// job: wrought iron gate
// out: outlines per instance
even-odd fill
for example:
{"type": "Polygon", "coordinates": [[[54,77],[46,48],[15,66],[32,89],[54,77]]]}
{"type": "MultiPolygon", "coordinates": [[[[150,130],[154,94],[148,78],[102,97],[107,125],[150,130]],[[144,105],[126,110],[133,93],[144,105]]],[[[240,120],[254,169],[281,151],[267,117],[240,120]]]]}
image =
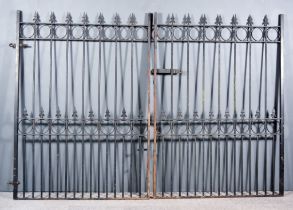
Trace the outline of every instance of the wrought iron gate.
{"type": "Polygon", "coordinates": [[[32,22],[23,22],[21,11],[17,11],[16,43],[10,45],[16,49],[16,77],[14,145],[13,199],[128,199],[245,196],[272,196],[283,195],[284,191],[283,68],[283,15],[279,15],[279,24],[271,27],[265,15],[262,25],[255,26],[250,15],[245,25],[239,25],[235,15],[229,25],[224,25],[221,16],[217,16],[215,23],[209,25],[205,16],[201,16],[198,24],[193,24],[189,15],[184,16],[182,24],[172,15],[167,18],[166,24],[158,23],[159,15],[150,13],[147,17],[147,24],[139,25],[132,14],[127,24],[122,24],[119,15],[114,16],[113,24],[106,24],[103,15],[99,15],[96,22],[91,23],[87,15],[83,14],[81,23],[74,23],[69,13],[64,22],[58,23],[53,12],[48,22],[41,22],[39,15],[35,14],[32,22]]]}

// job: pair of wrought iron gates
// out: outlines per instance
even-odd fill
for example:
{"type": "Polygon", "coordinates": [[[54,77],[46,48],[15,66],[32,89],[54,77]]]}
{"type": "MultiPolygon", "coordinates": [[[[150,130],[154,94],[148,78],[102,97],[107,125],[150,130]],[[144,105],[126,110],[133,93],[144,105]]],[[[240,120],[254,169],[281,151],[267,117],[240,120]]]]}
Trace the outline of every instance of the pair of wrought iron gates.
{"type": "Polygon", "coordinates": [[[74,23],[69,13],[64,22],[58,23],[54,14],[50,14],[49,22],[41,22],[39,14],[35,14],[32,22],[23,22],[21,11],[17,11],[17,38],[15,44],[10,45],[16,49],[16,73],[14,161],[13,183],[15,199],[128,199],[244,196],[272,196],[283,195],[284,189],[283,70],[283,15],[279,16],[278,24],[270,26],[266,15],[259,26],[254,26],[253,19],[249,16],[245,25],[239,25],[235,14],[229,25],[224,25],[221,16],[217,16],[215,23],[209,25],[205,16],[201,16],[198,24],[193,24],[190,15],[184,16],[182,24],[172,15],[167,18],[166,24],[159,23],[157,14],[148,14],[146,20],[147,24],[139,25],[132,14],[127,24],[122,24],[119,15],[115,15],[113,24],[106,24],[103,15],[99,15],[95,23],[90,23],[88,16],[84,14],[80,23],[74,23]]]}

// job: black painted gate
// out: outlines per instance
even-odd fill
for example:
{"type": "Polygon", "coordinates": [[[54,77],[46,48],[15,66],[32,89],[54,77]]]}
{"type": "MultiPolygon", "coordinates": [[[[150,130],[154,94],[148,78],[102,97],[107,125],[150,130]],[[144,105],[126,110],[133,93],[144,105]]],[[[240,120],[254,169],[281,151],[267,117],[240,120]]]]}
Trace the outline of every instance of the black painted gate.
{"type": "Polygon", "coordinates": [[[119,15],[114,15],[113,24],[106,24],[103,15],[99,15],[96,20],[91,23],[85,13],[80,23],[75,23],[69,13],[64,22],[57,22],[55,15],[51,14],[48,22],[41,22],[39,15],[35,14],[32,22],[23,22],[21,11],[17,11],[17,38],[15,44],[10,45],[16,49],[16,73],[14,161],[14,199],[124,199],[243,196],[270,196],[283,195],[284,191],[283,70],[283,15],[279,16],[279,25],[271,26],[266,15],[261,25],[255,26],[250,15],[245,25],[240,25],[235,14],[229,25],[224,25],[221,16],[217,16],[215,24],[207,24],[207,18],[203,15],[195,25],[189,15],[184,16],[182,23],[173,16],[168,16],[166,24],[158,23],[159,15],[150,13],[146,19],[147,24],[139,25],[134,15],[130,16],[126,25],[121,22],[119,15]]]}

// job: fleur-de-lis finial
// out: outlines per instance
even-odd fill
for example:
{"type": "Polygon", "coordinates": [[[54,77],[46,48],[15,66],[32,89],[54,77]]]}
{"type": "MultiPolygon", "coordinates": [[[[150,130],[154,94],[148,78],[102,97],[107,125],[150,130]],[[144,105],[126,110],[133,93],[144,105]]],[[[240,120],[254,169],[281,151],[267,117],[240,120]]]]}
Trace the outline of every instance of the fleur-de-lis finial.
{"type": "Polygon", "coordinates": [[[242,119],[245,118],[245,111],[243,109],[240,114],[240,116],[242,119]]]}
{"type": "Polygon", "coordinates": [[[123,107],[122,112],[121,118],[124,120],[128,117],[127,116],[125,108],[124,109],[123,107]]]}
{"type": "Polygon", "coordinates": [[[272,118],[276,118],[276,113],[275,109],[273,109],[271,115],[272,118]]]}
{"type": "Polygon", "coordinates": [[[263,19],[263,21],[262,25],[265,26],[269,25],[269,23],[267,15],[265,15],[263,19]]]}
{"type": "Polygon", "coordinates": [[[88,24],[89,22],[88,16],[85,12],[82,17],[82,23],[84,24],[88,24]]]}
{"type": "Polygon", "coordinates": [[[198,112],[196,111],[194,111],[193,116],[194,119],[198,119],[199,117],[198,112]]]}
{"type": "Polygon", "coordinates": [[[229,118],[230,117],[230,113],[229,110],[226,110],[225,113],[225,118],[229,118]]]}
{"type": "Polygon", "coordinates": [[[203,15],[201,15],[199,23],[201,25],[206,25],[207,23],[207,19],[205,14],[203,15]]]}
{"type": "Polygon", "coordinates": [[[24,119],[27,119],[28,117],[28,113],[26,108],[24,107],[22,115],[24,119]]]}
{"type": "Polygon", "coordinates": [[[260,112],[261,111],[257,110],[255,116],[256,118],[260,118],[260,112]]]}
{"type": "Polygon", "coordinates": [[[137,23],[135,15],[132,13],[129,17],[129,22],[131,25],[135,25],[137,23]]]}
{"type": "Polygon", "coordinates": [[[35,12],[33,19],[34,22],[36,23],[40,23],[40,17],[38,12],[35,12]]]}
{"type": "Polygon", "coordinates": [[[116,13],[114,17],[114,24],[118,25],[121,24],[121,20],[120,17],[118,13],[116,13]]]}
{"type": "Polygon", "coordinates": [[[191,24],[191,18],[189,14],[186,15],[188,16],[184,15],[183,22],[183,24],[187,25],[191,24]]]}
{"type": "Polygon", "coordinates": [[[160,116],[162,120],[165,120],[166,118],[166,114],[164,110],[161,111],[161,116],[160,116]]]}
{"type": "Polygon", "coordinates": [[[143,119],[143,111],[141,109],[138,114],[138,118],[141,119],[143,119]]]}
{"type": "Polygon", "coordinates": [[[109,121],[110,116],[110,112],[108,108],[106,111],[105,117],[107,121],[108,119],[109,121]]]}
{"type": "Polygon", "coordinates": [[[100,24],[100,25],[105,23],[105,21],[104,17],[102,13],[100,13],[98,17],[98,24],[100,24]]]}
{"type": "Polygon", "coordinates": [[[45,116],[43,107],[41,107],[40,110],[39,116],[40,118],[44,118],[44,116],[45,116]]]}
{"type": "Polygon", "coordinates": [[[78,119],[78,116],[76,108],[74,106],[72,117],[76,119],[77,117],[78,119]]]}
{"type": "Polygon", "coordinates": [[[68,25],[69,24],[73,23],[72,17],[70,13],[67,13],[65,21],[68,25]]]}
{"type": "Polygon", "coordinates": [[[209,113],[209,117],[211,120],[214,116],[214,115],[213,111],[210,111],[209,113]]]}
{"type": "Polygon", "coordinates": [[[171,25],[175,24],[176,20],[175,22],[175,18],[174,14],[172,14],[169,19],[168,21],[170,25],[171,23],[171,25]]]}
{"type": "Polygon", "coordinates": [[[238,20],[236,15],[234,14],[232,17],[231,21],[231,25],[235,26],[236,25],[238,24],[238,20]]]}
{"type": "Polygon", "coordinates": [[[49,20],[51,24],[52,23],[53,24],[57,22],[56,17],[54,13],[55,12],[51,12],[49,20]]]}
{"type": "Polygon", "coordinates": [[[222,25],[223,22],[222,19],[221,15],[217,15],[215,23],[217,25],[222,25]]]}
{"type": "Polygon", "coordinates": [[[91,119],[95,118],[94,117],[94,113],[93,110],[90,110],[89,113],[88,117],[91,119]]]}
{"type": "Polygon", "coordinates": [[[182,117],[182,111],[180,109],[177,113],[177,117],[178,119],[182,119],[183,115],[182,117]]]}
{"type": "Polygon", "coordinates": [[[249,15],[247,19],[247,23],[246,23],[248,26],[252,26],[253,24],[253,19],[251,15],[249,15]]]}
{"type": "Polygon", "coordinates": [[[56,112],[56,116],[57,118],[61,118],[61,112],[59,107],[58,105],[56,112]]]}

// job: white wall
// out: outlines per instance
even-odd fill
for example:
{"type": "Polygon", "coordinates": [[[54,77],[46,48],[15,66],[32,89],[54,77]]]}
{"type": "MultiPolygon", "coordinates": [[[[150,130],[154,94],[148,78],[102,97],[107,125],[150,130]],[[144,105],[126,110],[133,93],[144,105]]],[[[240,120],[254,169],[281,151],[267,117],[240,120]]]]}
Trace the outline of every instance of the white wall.
{"type": "Polygon", "coordinates": [[[81,17],[83,12],[87,12],[90,18],[94,19],[99,12],[102,12],[107,20],[111,19],[114,13],[119,13],[124,20],[128,17],[131,12],[135,13],[139,22],[143,21],[147,12],[153,12],[157,11],[166,17],[168,14],[173,13],[182,18],[184,14],[189,13],[196,19],[202,14],[206,14],[210,22],[214,21],[216,15],[221,14],[224,18],[224,22],[229,22],[233,14],[237,14],[241,22],[244,23],[248,15],[252,15],[256,23],[260,24],[262,19],[266,13],[270,19],[272,23],[276,24],[278,14],[285,14],[285,99],[285,185],[287,190],[293,190],[293,165],[290,163],[293,158],[293,143],[289,137],[293,135],[293,129],[289,128],[293,126],[293,112],[289,111],[293,103],[293,99],[291,99],[291,87],[290,82],[293,81],[293,72],[289,71],[293,63],[293,1],[287,0],[248,0],[244,1],[236,0],[224,0],[220,1],[210,0],[169,0],[139,0],[85,0],[79,1],[75,0],[8,0],[10,1],[0,0],[0,95],[0,108],[1,112],[0,119],[0,191],[7,191],[13,189],[6,183],[11,180],[12,176],[13,138],[13,119],[14,89],[15,51],[7,46],[10,42],[14,42],[15,36],[15,20],[16,10],[22,10],[25,20],[31,19],[35,11],[39,12],[43,19],[48,17],[51,11],[54,11],[59,20],[64,18],[67,12],[71,12],[74,18],[81,17]]]}

